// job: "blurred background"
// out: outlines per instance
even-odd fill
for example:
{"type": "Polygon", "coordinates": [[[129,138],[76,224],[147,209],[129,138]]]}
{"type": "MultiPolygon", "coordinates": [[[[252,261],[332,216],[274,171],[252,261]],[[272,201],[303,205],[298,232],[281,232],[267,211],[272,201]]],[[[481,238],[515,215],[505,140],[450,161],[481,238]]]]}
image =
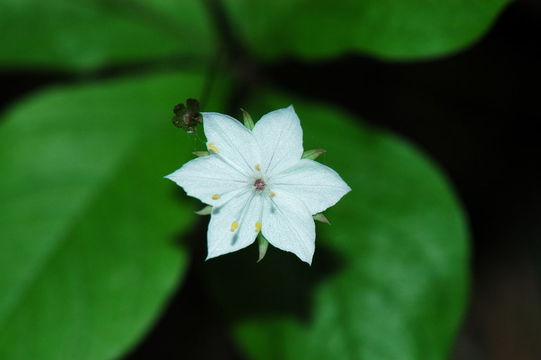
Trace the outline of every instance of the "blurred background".
{"type": "MultiPolygon", "coordinates": [[[[541,116],[539,101],[541,42],[541,4],[534,0],[518,0],[508,5],[480,39],[472,44],[443,56],[398,60],[381,58],[355,51],[345,52],[331,58],[304,60],[294,56],[282,56],[277,59],[257,61],[242,41],[235,37],[235,22],[225,16],[210,19],[220,34],[217,41],[234,49],[238,55],[225,55],[206,58],[211,73],[215,62],[231,62],[239,82],[225,110],[237,115],[240,96],[260,80],[315,102],[330,103],[357,116],[370,125],[391,131],[410,141],[431,157],[450,180],[466,213],[471,232],[471,280],[468,304],[449,358],[456,360],[499,359],[533,360],[541,358],[541,221],[541,177],[538,123],[541,116]]],[[[242,359],[246,357],[232,339],[228,319],[203,280],[216,264],[192,261],[162,313],[137,344],[122,359],[242,359]]],[[[174,68],[177,58],[160,61],[153,60],[106,65],[84,72],[44,66],[0,64],[1,94],[0,107],[2,114],[27,97],[51,86],[79,84],[86,81],[100,81],[149,72],[149,67],[174,68]]],[[[200,218],[189,236],[183,236],[192,259],[204,259],[206,251],[205,238],[206,219],[200,218]]],[[[242,267],[244,263],[224,258],[226,265],[242,267]]],[[[0,12],[0,30],[9,22],[0,12]]],[[[331,257],[321,260],[331,268],[335,261],[331,257]]],[[[210,9],[217,5],[210,0],[210,9]]]]}

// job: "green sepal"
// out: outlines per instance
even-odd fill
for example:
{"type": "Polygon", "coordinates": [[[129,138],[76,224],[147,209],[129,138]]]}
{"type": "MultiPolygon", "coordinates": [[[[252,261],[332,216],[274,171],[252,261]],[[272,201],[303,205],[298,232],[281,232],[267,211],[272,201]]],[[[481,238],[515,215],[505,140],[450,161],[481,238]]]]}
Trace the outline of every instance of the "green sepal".
{"type": "Polygon", "coordinates": [[[268,241],[260,232],[258,236],[258,241],[259,257],[257,261],[258,262],[260,262],[264,257],[267,251],[268,247],[268,241]]]}
{"type": "Polygon", "coordinates": [[[209,154],[209,152],[207,151],[195,151],[197,152],[193,152],[191,153],[199,157],[208,156],[209,154]]]}
{"type": "Polygon", "coordinates": [[[200,215],[210,215],[212,211],[212,206],[208,205],[203,208],[197,211],[195,211],[195,214],[200,215]]]}
{"type": "Polygon", "coordinates": [[[313,219],[320,222],[325,223],[330,225],[331,224],[330,222],[323,213],[319,213],[314,215],[313,214],[313,219]]]}
{"type": "Polygon", "coordinates": [[[302,156],[303,159],[309,159],[313,160],[317,159],[320,155],[326,152],[326,150],[322,149],[314,149],[305,151],[304,152],[302,156]]]}
{"type": "Polygon", "coordinates": [[[248,112],[241,108],[241,109],[243,116],[243,122],[246,127],[250,130],[252,130],[255,126],[255,124],[251,116],[248,112]]]}

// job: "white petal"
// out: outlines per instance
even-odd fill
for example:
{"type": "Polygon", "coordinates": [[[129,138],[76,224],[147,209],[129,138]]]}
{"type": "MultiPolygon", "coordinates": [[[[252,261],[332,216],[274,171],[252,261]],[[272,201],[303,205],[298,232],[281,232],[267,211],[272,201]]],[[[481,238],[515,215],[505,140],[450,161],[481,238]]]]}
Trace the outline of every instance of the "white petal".
{"type": "Polygon", "coordinates": [[[256,223],[261,221],[262,205],[262,196],[252,190],[245,192],[222,205],[213,208],[207,236],[208,240],[208,254],[207,259],[215,257],[241,249],[253,243],[258,233],[256,223]],[[237,223],[236,228],[232,226],[235,221],[237,223]]]}
{"type": "Polygon", "coordinates": [[[222,157],[234,167],[238,169],[246,175],[252,174],[256,165],[261,163],[261,151],[253,134],[243,125],[240,122],[229,116],[217,113],[202,113],[203,119],[204,130],[209,150],[216,151],[218,155],[222,157]]]}
{"type": "Polygon", "coordinates": [[[286,192],[293,195],[303,201],[312,215],[321,212],[337,203],[351,189],[341,178],[335,171],[328,167],[315,161],[307,159],[302,159],[294,166],[273,177],[272,180],[271,189],[276,193],[286,192]]]}
{"type": "Polygon", "coordinates": [[[185,164],[179,169],[166,177],[176,183],[184,189],[188,195],[196,198],[207,204],[214,206],[221,204],[239,191],[249,189],[251,185],[246,177],[228,164],[219,156],[214,154],[194,159],[185,164]]]}
{"type": "Polygon", "coordinates": [[[262,151],[262,169],[268,176],[278,172],[291,166],[301,158],[303,152],[302,141],[302,130],[299,119],[293,107],[293,106],[273,111],[263,116],[256,124],[252,131],[262,151]]]}
{"type": "Polygon", "coordinates": [[[266,197],[263,208],[262,229],[262,233],[272,245],[282,250],[291,252],[298,256],[301,260],[311,264],[315,248],[315,226],[314,221],[310,213],[302,201],[286,193],[277,193],[273,198],[266,197]]]}

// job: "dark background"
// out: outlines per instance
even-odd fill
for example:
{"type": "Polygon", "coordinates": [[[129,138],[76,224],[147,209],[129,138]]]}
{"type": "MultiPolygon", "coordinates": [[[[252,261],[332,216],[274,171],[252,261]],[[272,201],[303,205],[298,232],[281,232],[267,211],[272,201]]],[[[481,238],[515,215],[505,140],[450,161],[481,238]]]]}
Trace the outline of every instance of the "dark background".
{"type": "MultiPolygon", "coordinates": [[[[373,125],[391,130],[410,140],[432,157],[450,178],[468,214],[472,235],[472,284],[470,305],[452,355],[455,360],[484,359],[541,359],[541,222],[541,174],[540,167],[541,147],[537,123],[541,117],[539,97],[541,82],[541,5],[533,1],[518,1],[508,7],[481,41],[460,53],[440,59],[405,63],[388,63],[356,55],[347,55],[329,62],[303,63],[290,60],[259,69],[264,77],[288,91],[339,105],[373,125]]],[[[233,359],[242,358],[228,336],[227,323],[202,281],[206,271],[202,262],[193,262],[186,279],[153,329],[126,359],[171,359],[184,358],[233,359]]],[[[0,110],[4,110],[16,101],[34,91],[51,84],[79,82],[79,76],[65,73],[0,71],[1,89],[0,110]]],[[[202,219],[198,230],[189,237],[194,258],[205,258],[204,229],[207,223],[202,219]]],[[[97,78],[107,78],[145,69],[140,67],[110,69],[91,75],[97,78]]]]}

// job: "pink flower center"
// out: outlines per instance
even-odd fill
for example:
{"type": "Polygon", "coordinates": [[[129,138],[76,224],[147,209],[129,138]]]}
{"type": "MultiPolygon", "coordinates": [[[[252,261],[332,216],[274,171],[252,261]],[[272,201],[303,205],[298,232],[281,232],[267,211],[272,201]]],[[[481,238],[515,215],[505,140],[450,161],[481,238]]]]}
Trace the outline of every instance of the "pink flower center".
{"type": "Polygon", "coordinates": [[[266,185],[263,179],[258,179],[256,180],[255,180],[254,184],[253,184],[256,190],[262,190],[264,189],[266,185]]]}

